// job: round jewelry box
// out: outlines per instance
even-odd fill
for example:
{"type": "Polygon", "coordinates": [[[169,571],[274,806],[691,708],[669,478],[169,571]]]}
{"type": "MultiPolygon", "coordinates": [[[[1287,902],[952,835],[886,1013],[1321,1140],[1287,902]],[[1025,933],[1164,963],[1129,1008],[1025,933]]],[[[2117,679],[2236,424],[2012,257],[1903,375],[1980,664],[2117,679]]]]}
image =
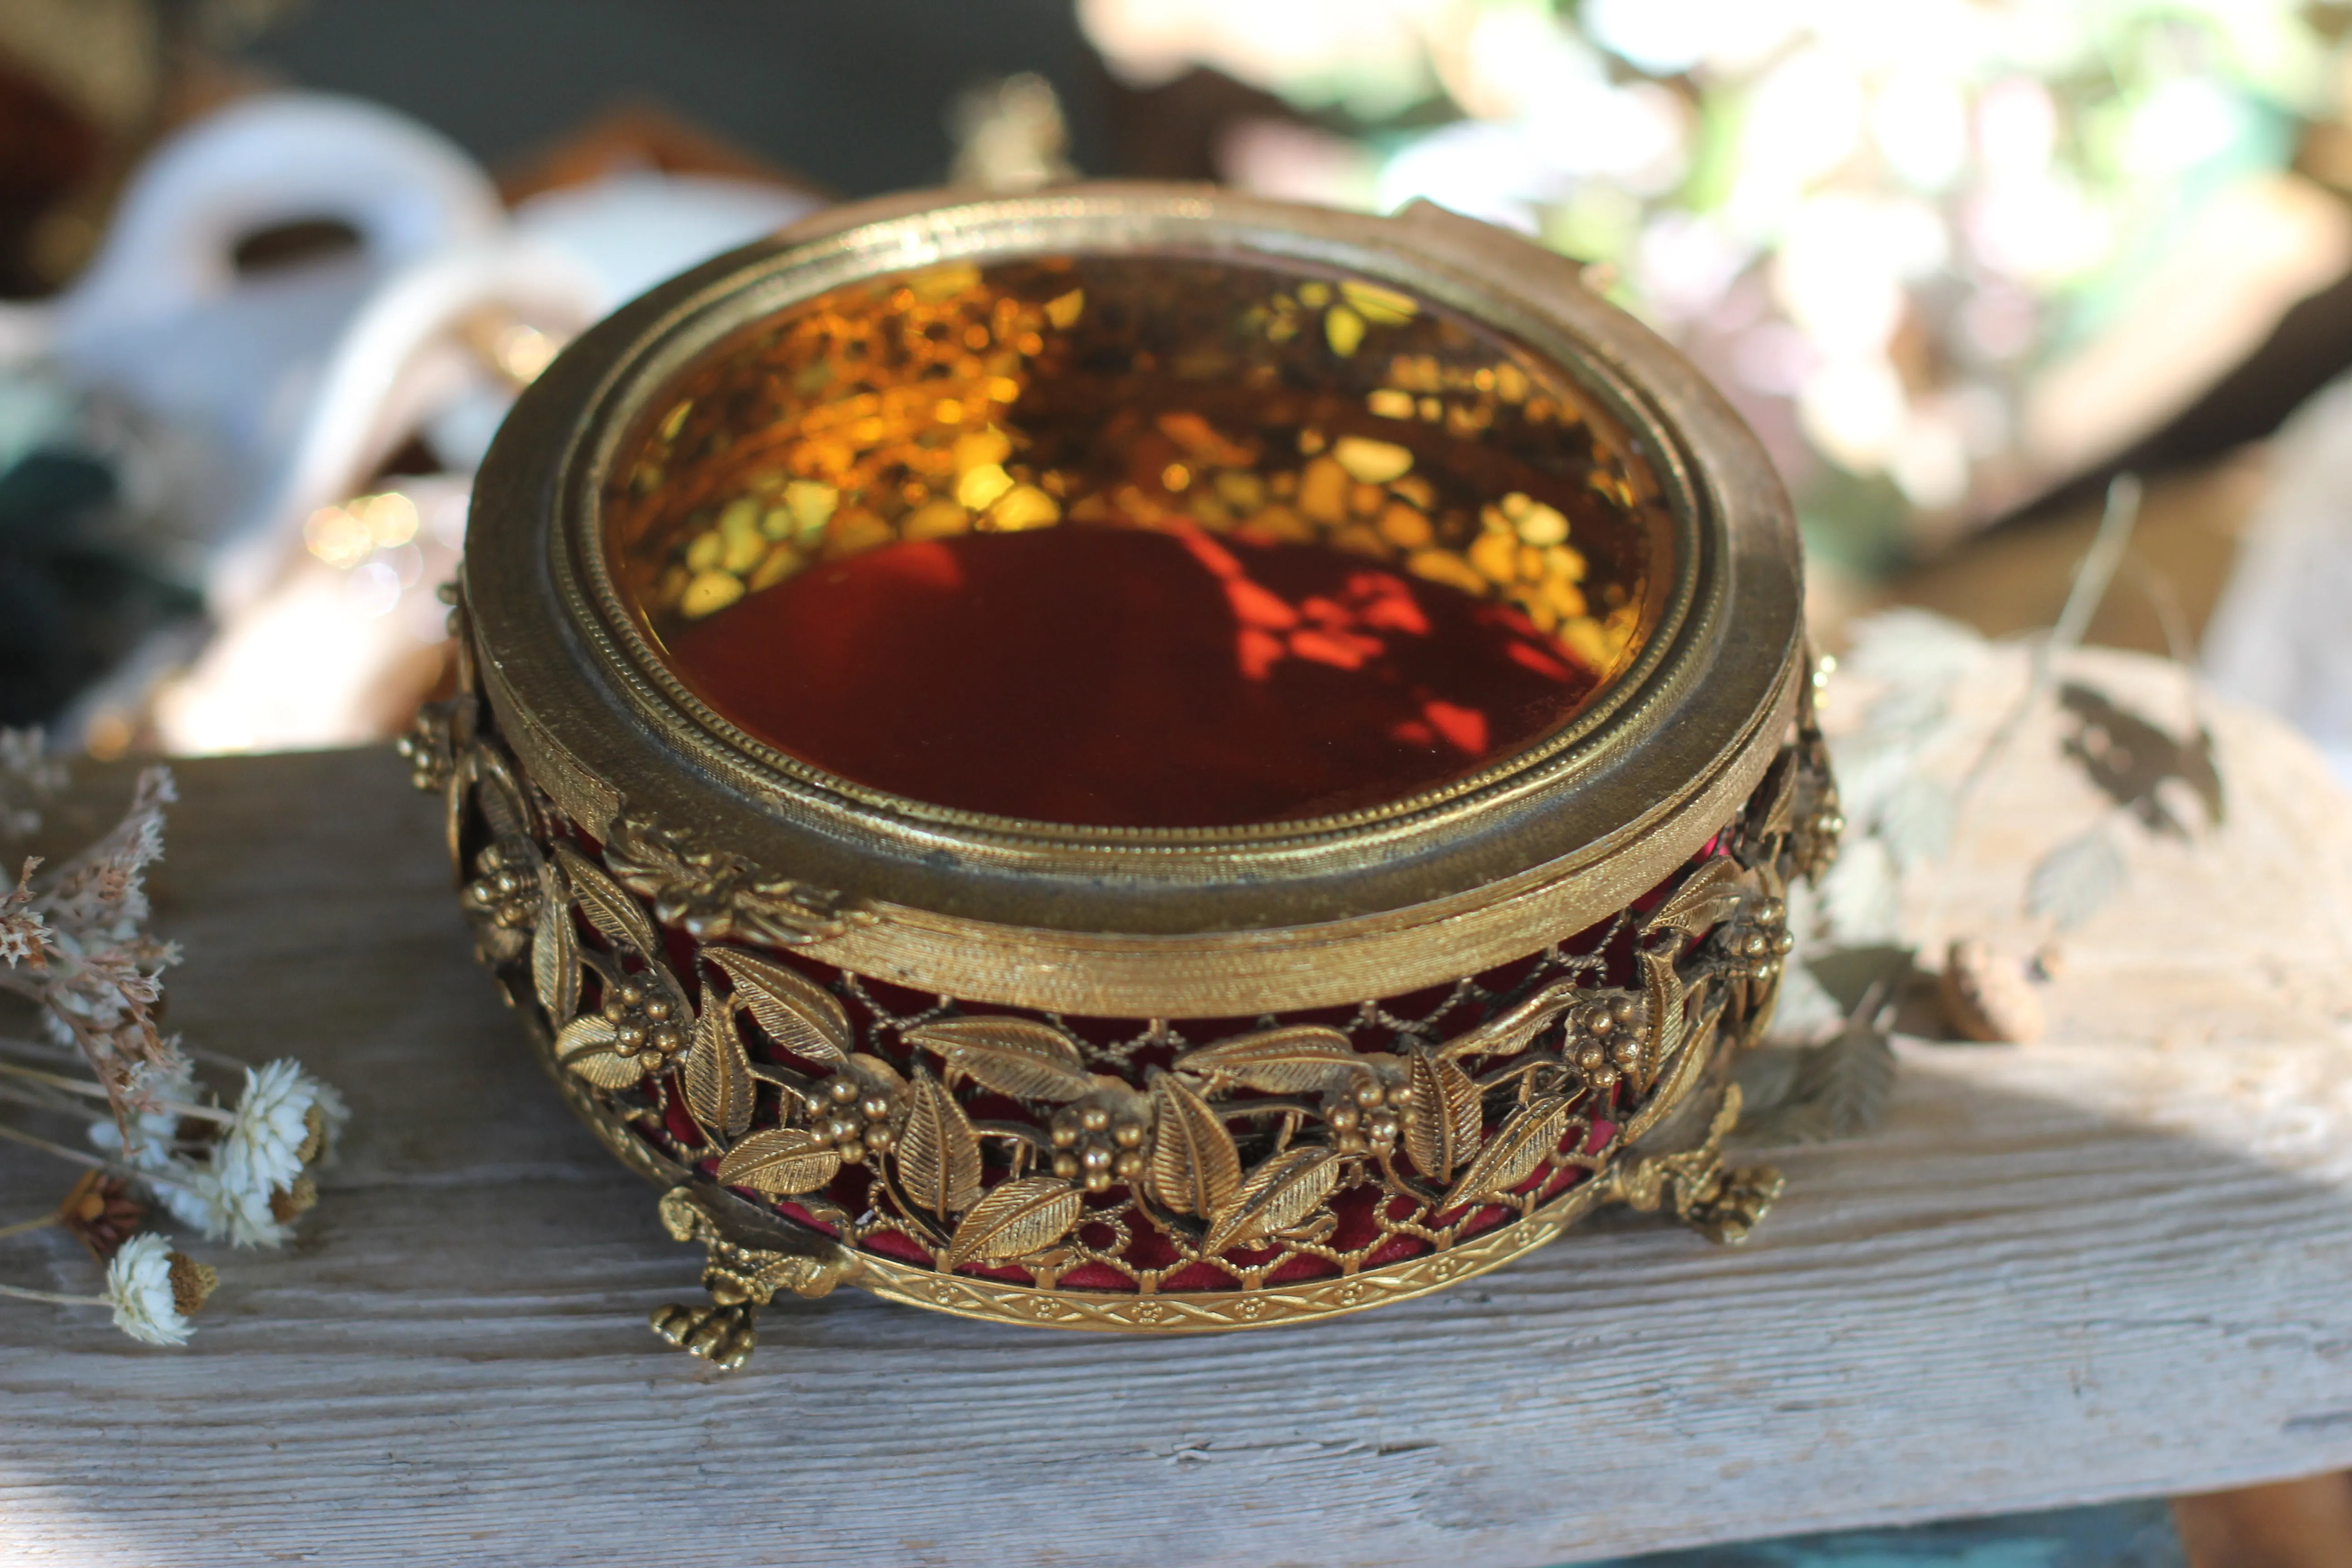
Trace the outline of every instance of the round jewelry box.
{"type": "Polygon", "coordinates": [[[656,1313],[664,1336],[725,1365],[750,1353],[758,1305],[850,1281],[893,1300],[1000,1321],[1122,1331],[1198,1331],[1311,1319],[1416,1295],[1505,1263],[1605,1202],[1666,1209],[1717,1241],[1742,1238],[1780,1183],[1720,1159],[1738,1107],[1729,1060],[1764,1029],[1780,973],[1787,884],[1826,861],[1842,823],[1810,708],[1798,544],[1785,498],[1756,443],[1687,363],[1533,245],[1425,205],[1380,219],[1174,186],[1100,184],[987,200],[909,197],[844,208],[660,286],[575,342],[518,403],[478,480],[459,603],[461,689],[404,743],[422,786],[443,792],[466,912],[568,1100],[622,1159],[659,1185],[670,1232],[707,1247],[709,1305],[656,1313]]]}

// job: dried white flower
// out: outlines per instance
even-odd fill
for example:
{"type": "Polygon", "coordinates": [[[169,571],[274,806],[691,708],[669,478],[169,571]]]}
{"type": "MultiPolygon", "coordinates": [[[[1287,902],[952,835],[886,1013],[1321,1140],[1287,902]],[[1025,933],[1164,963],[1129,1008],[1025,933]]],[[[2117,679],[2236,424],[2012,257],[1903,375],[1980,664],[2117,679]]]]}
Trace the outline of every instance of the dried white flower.
{"type": "Polygon", "coordinates": [[[41,730],[0,729],[0,838],[21,838],[39,830],[42,819],[39,807],[65,788],[69,779],[64,764],[47,752],[41,730]]]}
{"type": "Polygon", "coordinates": [[[349,1114],[338,1094],[306,1072],[293,1059],[280,1059],[258,1068],[247,1068],[246,1090],[236,1110],[236,1120],[222,1139],[213,1159],[227,1188],[241,1194],[259,1193],[265,1202],[270,1193],[289,1188],[321,1156],[349,1114]]]}
{"type": "MultiPolygon", "coordinates": [[[[348,1112],[340,1096],[289,1060],[247,1070],[243,1098],[234,1112],[223,1110],[203,1091],[180,1043],[156,1027],[163,970],[179,961],[178,949],[145,930],[151,910],[143,871],[163,853],[164,806],[175,797],[169,771],[152,767],[141,774],[130,809],[111,833],[34,882],[31,862],[13,889],[0,882],[0,989],[35,1003],[47,1036],[82,1057],[114,1114],[89,1131],[89,1142],[145,1178],[158,1205],[192,1229],[243,1246],[279,1246],[290,1237],[290,1223],[317,1201],[308,1169],[325,1157],[348,1112]]],[[[0,747],[0,784],[41,762],[37,749],[0,747]]]]}
{"type": "Polygon", "coordinates": [[[141,775],[130,810],[115,829],[93,846],[0,900],[10,956],[30,956],[32,964],[0,967],[0,989],[26,996],[40,1006],[46,1033],[80,1051],[121,1118],[135,1110],[131,1075],[142,1063],[168,1068],[179,1055],[156,1027],[153,1012],[162,996],[161,973],[179,957],[176,949],[143,930],[150,908],[143,883],[144,869],[163,853],[163,806],[174,797],[168,770],[150,768],[141,775]]]}
{"type": "Polygon", "coordinates": [[[208,1240],[226,1240],[238,1247],[277,1247],[285,1245],[293,1237],[289,1220],[309,1207],[311,1200],[308,1177],[299,1177],[287,1188],[270,1190],[230,1183],[212,1169],[181,1161],[171,1173],[172,1183],[155,1184],[156,1200],[180,1223],[196,1230],[208,1240]]]}
{"type": "Polygon", "coordinates": [[[127,1241],[109,1264],[104,1299],[112,1309],[115,1325],[130,1337],[154,1345],[178,1345],[186,1342],[194,1330],[187,1316],[201,1308],[218,1280],[215,1270],[169,1248],[163,1237],[144,1233],[127,1241]]]}
{"type": "Polygon", "coordinates": [[[32,907],[34,896],[29,880],[41,861],[37,858],[28,858],[23,864],[16,888],[0,900],[0,958],[12,969],[23,964],[38,968],[44,952],[51,942],[50,932],[39,910],[32,907]]]}
{"type": "MultiPolygon", "coordinates": [[[[316,1194],[307,1171],[326,1156],[349,1113],[336,1090],[302,1071],[298,1063],[286,1059],[247,1070],[247,1085],[231,1124],[212,1150],[209,1163],[197,1163],[168,1151],[163,1163],[135,1162],[162,1177],[153,1184],[157,1201],[177,1219],[210,1239],[226,1239],[239,1247],[279,1247],[291,1238],[291,1221],[313,1205],[316,1194]]],[[[110,1127],[93,1127],[92,1141],[107,1146],[110,1127]]]]}
{"type": "Polygon", "coordinates": [[[142,1107],[127,1117],[130,1137],[126,1140],[121,1127],[110,1119],[90,1125],[88,1134],[90,1143],[135,1169],[170,1173],[179,1163],[174,1148],[182,1120],[179,1112],[163,1108],[163,1101],[193,1102],[199,1097],[193,1070],[184,1057],[164,1065],[140,1063],[130,1074],[131,1089],[125,1100],[142,1107]]]}

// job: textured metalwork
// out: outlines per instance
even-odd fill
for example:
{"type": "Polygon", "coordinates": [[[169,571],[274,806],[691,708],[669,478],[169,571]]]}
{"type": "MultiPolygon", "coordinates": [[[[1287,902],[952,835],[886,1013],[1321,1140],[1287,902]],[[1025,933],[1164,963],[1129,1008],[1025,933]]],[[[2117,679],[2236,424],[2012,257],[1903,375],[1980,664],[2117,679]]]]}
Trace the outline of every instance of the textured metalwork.
{"type": "Polygon", "coordinates": [[[1778,984],[1788,885],[1832,854],[1838,820],[1801,651],[1795,538],[1768,466],[1733,417],[1671,350],[1581,291],[1558,258],[1444,214],[1380,221],[1156,187],[1086,187],[1019,201],[857,208],[669,284],[588,336],[522,402],[481,478],[463,594],[461,690],[408,743],[419,784],[443,793],[465,906],[483,951],[532,1022],[568,1100],[633,1167],[663,1184],[671,1233],[707,1247],[715,1310],[664,1309],[657,1330],[723,1365],[750,1353],[751,1310],[780,1291],[820,1294],[845,1279],[890,1299],[985,1319],[1129,1331],[1208,1331],[1323,1316],[1419,1294],[1507,1261],[1605,1201],[1668,1211],[1717,1240],[1739,1240],[1779,1187],[1777,1175],[1726,1169],[1719,1142],[1738,1111],[1727,1061],[1761,1035],[1778,984]],[[1347,267],[1475,312],[1561,362],[1640,435],[1679,530],[1673,608],[1632,674],[1565,732],[1450,791],[1328,821],[1229,830],[1095,830],[926,809],[790,768],[666,686],[598,584],[592,499],[613,438],[667,373],[739,323],[861,270],[1004,248],[1237,244],[1347,267]]]}

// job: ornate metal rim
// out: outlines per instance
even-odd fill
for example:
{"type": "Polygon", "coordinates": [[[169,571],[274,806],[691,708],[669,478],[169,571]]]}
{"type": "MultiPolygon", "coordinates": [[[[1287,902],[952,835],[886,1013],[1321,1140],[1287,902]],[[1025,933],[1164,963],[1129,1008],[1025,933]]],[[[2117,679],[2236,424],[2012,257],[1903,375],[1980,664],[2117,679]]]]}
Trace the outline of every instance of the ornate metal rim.
{"type": "Polygon", "coordinates": [[[1794,709],[1801,605],[1793,523],[1767,461],[1727,407],[1662,342],[1582,290],[1571,265],[1484,226],[1426,208],[1402,219],[1367,218],[1173,186],[1090,186],[959,205],[919,196],[853,208],[719,260],[656,290],[582,339],[529,393],[502,433],[478,486],[467,583],[482,644],[484,689],[528,772],[592,832],[654,822],[699,848],[835,889],[873,916],[822,936],[827,961],[913,985],[1006,1003],[1097,1014],[1204,1016],[1306,1006],[1457,975],[1524,949],[1529,930],[1571,928],[1621,905],[1695,849],[1769,763],[1794,709]],[[870,798],[780,769],[661,690],[615,629],[592,505],[609,446],[669,369],[745,321],[843,279],[954,257],[1177,243],[1218,245],[1341,266],[1448,302],[1550,357],[1637,434],[1684,534],[1672,613],[1591,721],[1503,765],[1499,775],[1366,814],[1236,834],[1156,836],[979,818],[870,798]]]}

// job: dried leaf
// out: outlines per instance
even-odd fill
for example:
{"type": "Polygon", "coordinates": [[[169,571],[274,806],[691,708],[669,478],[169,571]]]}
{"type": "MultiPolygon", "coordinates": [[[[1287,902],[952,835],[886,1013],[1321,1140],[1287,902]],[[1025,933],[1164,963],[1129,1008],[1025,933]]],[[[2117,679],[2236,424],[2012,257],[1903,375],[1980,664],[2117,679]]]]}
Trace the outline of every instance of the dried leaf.
{"type": "Polygon", "coordinates": [[[566,842],[558,839],[554,848],[572,893],[588,920],[609,942],[630,948],[649,958],[661,951],[661,944],[645,910],[606,871],[566,842]]]}
{"type": "Polygon", "coordinates": [[[1478,1145],[1483,1130],[1482,1093],[1463,1068],[1425,1050],[1414,1052],[1410,1064],[1410,1084],[1412,1093],[1404,1116],[1403,1136],[1406,1151],[1414,1166],[1430,1181],[1444,1184],[1478,1145]]]}
{"type": "Polygon", "coordinates": [[[947,1079],[969,1079],[995,1092],[1020,1099],[1066,1104],[1097,1088],[1076,1042],[1057,1029],[1035,1021],[1013,1017],[973,1016],[945,1020],[907,1030],[901,1037],[911,1047],[931,1050],[942,1057],[947,1079]]]}
{"type": "Polygon", "coordinates": [[[1922,742],[1906,734],[1863,731],[1831,738],[1828,742],[1842,814],[1853,825],[1874,824],[1896,789],[1920,765],[1922,742]]]}
{"type": "Polygon", "coordinates": [[[1881,612],[1854,621],[1847,628],[1851,645],[1843,661],[1845,670],[1855,677],[1897,688],[1940,686],[1971,672],[1985,657],[1989,645],[1979,633],[1958,621],[1925,610],[1905,607],[1881,612]]]}
{"type": "Polygon", "coordinates": [[[2051,849],[2035,866],[2030,875],[2026,905],[2030,913],[2051,918],[2060,930],[2072,929],[2089,918],[2117,891],[2126,878],[2126,864],[2104,822],[2051,849]]]}
{"type": "Polygon", "coordinates": [[[1453,1038],[1438,1050],[1439,1057],[1451,1060],[1480,1056],[1507,1057],[1517,1054],[1574,1004],[1580,991],[1575,981],[1559,981],[1543,988],[1505,1012],[1453,1038]]]}
{"type": "Polygon", "coordinates": [[[558,1033],[554,1049],[557,1061],[568,1070],[599,1089],[618,1089],[637,1084],[646,1075],[649,1065],[644,1054],[625,1058],[615,1049],[615,1026],[597,1014],[573,1019],[558,1033]]]}
{"type": "Polygon", "coordinates": [[[1440,1205],[1441,1212],[1475,1201],[1505,1194],[1522,1184],[1556,1152],[1574,1120],[1570,1098],[1556,1095],[1538,1098],[1515,1110],[1486,1144],[1440,1205]]]}
{"type": "Polygon", "coordinates": [[[1241,1159],[1231,1134],[1211,1107],[1180,1078],[1160,1073],[1152,1079],[1151,1095],[1155,1140],[1145,1176],[1145,1191],[1157,1203],[1174,1213],[1212,1215],[1223,1210],[1237,1193],[1241,1179],[1241,1159]]]}
{"type": "Polygon", "coordinates": [[[1742,1131],[1744,1140],[1759,1143],[1825,1142],[1861,1134],[1878,1122],[1891,1096],[1898,1062],[1885,1033],[1856,1023],[1822,1046],[1791,1052],[1760,1051],[1759,1057],[1793,1057],[1793,1076],[1781,1103],[1768,1115],[1753,1119],[1742,1131]]]}
{"type": "Polygon", "coordinates": [[[819,1143],[812,1133],[803,1129],[782,1128],[753,1134],[728,1152],[717,1168],[716,1178],[722,1185],[741,1186],[777,1195],[798,1195],[820,1190],[832,1181],[842,1163],[838,1151],[819,1143]]]}
{"type": "Polygon", "coordinates": [[[1822,983],[1810,963],[1792,957],[1783,971],[1774,1012],[1767,1037],[1780,1045],[1809,1045],[1825,1040],[1843,1024],[1845,1010],[1822,983]]]}
{"type": "Polygon", "coordinates": [[[1184,1054],[1173,1062],[1173,1070],[1218,1081],[1230,1081],[1271,1093],[1316,1092],[1362,1069],[1362,1058],[1345,1034],[1326,1026],[1307,1025],[1287,1026],[1230,1037],[1184,1054]]]}
{"type": "Polygon", "coordinates": [[[1819,883],[1823,924],[1829,936],[1845,946],[1898,940],[1901,887],[1890,849],[1876,837],[1850,839],[1819,883]]]}
{"type": "Polygon", "coordinates": [[[856,1042],[852,1025],[841,1002],[818,984],[776,962],[739,949],[706,945],[701,952],[726,973],[762,1029],[782,1047],[805,1059],[836,1067],[845,1064],[856,1042]]]}
{"type": "Polygon", "coordinates": [[[561,870],[551,861],[541,864],[541,906],[533,930],[531,957],[534,991],[544,1011],[559,1026],[578,1013],[581,984],[577,936],[572,924],[569,898],[561,870]]]}
{"type": "Polygon", "coordinates": [[[941,1218],[966,1210],[979,1198],[981,1188],[981,1154],[976,1134],[961,1106],[937,1079],[919,1072],[910,1087],[910,1106],[904,1129],[898,1136],[893,1157],[901,1188],[910,1202],[941,1218]]]}
{"type": "Polygon", "coordinates": [[[1924,863],[1942,858],[1948,851],[1957,819],[1958,801],[1952,789],[1919,772],[1907,774],[1888,796],[1877,818],[1877,836],[1886,846],[1898,869],[1906,871],[1924,863]]]}
{"type": "Polygon", "coordinates": [[[1743,891],[1738,881],[1741,868],[1727,855],[1710,860],[1687,878],[1649,915],[1643,928],[1644,936],[1672,928],[1693,939],[1700,936],[1738,909],[1743,891]]]}
{"type": "Polygon", "coordinates": [[[1067,1180],[1052,1176],[1035,1176],[1003,1184],[981,1199],[958,1226],[939,1267],[950,1272],[971,1261],[994,1262],[1025,1256],[1057,1243],[1076,1226],[1084,1212],[1081,1190],[1067,1180]]]}
{"type": "Polygon", "coordinates": [[[756,1083],[728,1000],[706,993],[680,1076],[689,1110],[705,1133],[715,1142],[740,1138],[749,1129],[755,1105],[756,1083]]]}
{"type": "Polygon", "coordinates": [[[1339,1184],[1345,1165],[1336,1152],[1327,1147],[1301,1144],[1274,1156],[1249,1174],[1227,1206],[1214,1216],[1202,1244],[1204,1252],[1213,1254],[1262,1238],[1298,1223],[1324,1203],[1339,1184]]]}

